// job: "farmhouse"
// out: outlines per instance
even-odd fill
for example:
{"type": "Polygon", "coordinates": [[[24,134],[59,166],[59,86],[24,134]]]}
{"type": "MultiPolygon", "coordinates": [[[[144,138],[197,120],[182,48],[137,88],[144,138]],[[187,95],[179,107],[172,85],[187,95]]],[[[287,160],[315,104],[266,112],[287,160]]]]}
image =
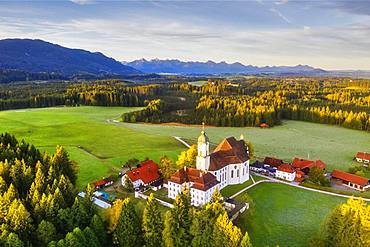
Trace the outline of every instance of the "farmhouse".
{"type": "Polygon", "coordinates": [[[364,191],[370,188],[370,182],[368,178],[361,177],[356,175],[345,172],[340,170],[334,169],[331,175],[332,179],[335,179],[339,181],[344,185],[359,191],[364,191]]]}
{"type": "Polygon", "coordinates": [[[176,200],[176,197],[185,187],[190,189],[191,200],[191,204],[195,206],[203,205],[210,201],[213,193],[217,187],[219,190],[219,183],[214,175],[208,172],[193,168],[183,167],[185,168],[181,169],[174,173],[168,181],[168,197],[176,200]]]}
{"type": "Polygon", "coordinates": [[[204,189],[203,193],[202,200],[199,199],[200,193],[199,191],[193,191],[192,198],[192,205],[202,205],[210,201],[210,197],[205,195],[211,195],[217,186],[220,190],[225,187],[232,184],[241,184],[248,180],[249,180],[249,154],[248,149],[243,139],[237,140],[233,137],[225,138],[211,154],[209,150],[209,139],[204,129],[204,124],[201,134],[198,138],[198,154],[196,160],[196,170],[192,169],[188,171],[177,171],[174,175],[174,179],[171,178],[168,184],[168,196],[171,198],[176,198],[176,195],[181,192],[185,180],[177,179],[182,173],[187,174],[191,171],[191,174],[198,174],[201,180],[205,180],[203,185],[197,185],[194,189],[192,186],[197,183],[189,181],[190,190],[199,188],[200,187],[204,189]],[[199,197],[193,198],[193,195],[199,197]]]}
{"type": "Polygon", "coordinates": [[[152,184],[161,179],[158,168],[157,164],[155,163],[151,160],[149,160],[142,162],[138,167],[126,173],[122,178],[122,185],[125,186],[125,183],[127,176],[132,183],[135,189],[136,189],[142,186],[147,186],[152,184]]]}
{"type": "Polygon", "coordinates": [[[93,182],[94,188],[97,190],[107,186],[109,186],[113,184],[113,180],[112,177],[108,177],[108,178],[103,179],[93,182]]]}
{"type": "Polygon", "coordinates": [[[264,162],[262,162],[266,165],[269,165],[271,167],[277,167],[283,164],[284,164],[283,160],[272,157],[265,157],[264,162]]]}
{"type": "Polygon", "coordinates": [[[296,172],[290,164],[281,164],[277,169],[276,173],[276,177],[285,180],[290,181],[294,181],[296,177],[296,172]]]}
{"type": "Polygon", "coordinates": [[[307,175],[312,167],[315,166],[316,166],[324,170],[326,169],[326,165],[323,161],[319,160],[314,161],[310,160],[307,160],[298,158],[294,158],[292,164],[293,168],[297,170],[299,170],[303,172],[307,175]]]}
{"type": "Polygon", "coordinates": [[[364,165],[368,166],[370,161],[370,153],[360,152],[358,152],[355,157],[356,161],[362,163],[364,163],[364,165]]]}

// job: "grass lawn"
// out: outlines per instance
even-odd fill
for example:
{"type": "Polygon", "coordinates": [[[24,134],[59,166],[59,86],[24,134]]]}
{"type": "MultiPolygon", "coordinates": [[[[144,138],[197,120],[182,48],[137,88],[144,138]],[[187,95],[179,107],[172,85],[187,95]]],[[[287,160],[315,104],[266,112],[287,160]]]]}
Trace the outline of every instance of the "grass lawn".
{"type": "MultiPolygon", "coordinates": [[[[232,128],[228,127],[207,127],[206,131],[210,139],[212,145],[216,145],[224,138],[228,136],[235,136],[237,139],[242,133],[246,139],[251,140],[254,145],[256,156],[262,158],[266,156],[275,156],[290,162],[295,156],[305,158],[316,159],[320,159],[327,163],[329,171],[335,168],[346,170],[353,162],[353,157],[359,151],[365,151],[370,152],[370,133],[342,128],[334,126],[297,121],[284,121],[283,125],[274,127],[269,129],[265,129],[246,127],[236,127],[232,128]]],[[[143,124],[133,124],[121,123],[122,126],[137,131],[166,136],[171,136],[175,135],[186,139],[195,141],[200,131],[201,127],[171,126],[143,124]]]]}
{"type": "Polygon", "coordinates": [[[227,197],[229,197],[233,195],[244,188],[252,184],[253,183],[251,179],[250,179],[242,184],[233,185],[229,185],[222,189],[221,192],[222,196],[227,197]]]}
{"type": "Polygon", "coordinates": [[[174,202],[174,200],[170,198],[168,198],[168,192],[167,188],[163,188],[157,191],[151,190],[146,191],[144,194],[149,196],[152,192],[154,195],[154,197],[163,201],[173,204],[174,202]]]}
{"type": "MultiPolygon", "coordinates": [[[[248,190],[248,194],[252,199],[254,205],[251,210],[246,212],[237,220],[237,224],[243,231],[247,230],[251,237],[254,246],[307,246],[310,239],[318,234],[323,221],[331,210],[337,205],[346,201],[345,199],[303,190],[286,185],[274,183],[262,183],[248,190]]],[[[245,193],[236,198],[236,200],[244,201],[245,193]]]]}
{"type": "Polygon", "coordinates": [[[106,120],[118,118],[123,112],[137,109],[138,108],[116,107],[58,107],[54,108],[32,109],[5,111],[0,112],[0,132],[9,132],[15,135],[19,139],[24,139],[29,142],[34,144],[41,150],[53,153],[57,145],[61,145],[65,147],[69,153],[72,159],[77,161],[79,165],[78,186],[81,187],[86,185],[87,183],[116,172],[120,167],[122,163],[131,158],[144,159],[146,156],[158,162],[160,156],[165,154],[174,159],[185,147],[174,139],[154,133],[138,131],[130,128],[124,128],[107,122],[106,120]]]}

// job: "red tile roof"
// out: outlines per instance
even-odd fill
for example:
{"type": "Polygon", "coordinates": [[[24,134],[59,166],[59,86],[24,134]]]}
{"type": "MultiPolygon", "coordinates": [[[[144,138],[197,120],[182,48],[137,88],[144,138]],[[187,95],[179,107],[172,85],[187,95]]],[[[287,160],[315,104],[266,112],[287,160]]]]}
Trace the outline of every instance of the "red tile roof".
{"type": "Polygon", "coordinates": [[[291,173],[294,173],[295,171],[290,164],[283,164],[281,165],[276,169],[283,172],[291,173]]]}
{"type": "Polygon", "coordinates": [[[184,168],[179,170],[173,174],[169,180],[170,181],[178,184],[182,184],[185,182],[192,182],[193,184],[193,188],[205,191],[211,188],[219,183],[214,175],[208,172],[204,172],[194,168],[188,168],[184,167],[184,168]]]}
{"type": "Polygon", "coordinates": [[[221,142],[210,156],[210,165],[209,170],[212,171],[218,170],[230,164],[236,164],[243,163],[249,159],[249,156],[243,140],[236,140],[233,136],[225,139],[221,142]]]}
{"type": "Polygon", "coordinates": [[[294,158],[292,165],[294,168],[302,170],[306,168],[311,168],[313,166],[317,166],[321,168],[321,169],[325,169],[326,168],[326,164],[323,161],[319,160],[314,161],[310,160],[307,160],[298,158],[294,158]]]}
{"type": "Polygon", "coordinates": [[[112,177],[108,177],[108,178],[103,179],[93,182],[93,185],[96,187],[94,188],[99,187],[106,185],[108,183],[113,182],[113,181],[112,177]]]}
{"type": "Polygon", "coordinates": [[[272,157],[265,157],[264,161],[263,163],[273,167],[277,167],[283,164],[284,163],[283,160],[272,157]]]}
{"type": "Polygon", "coordinates": [[[147,161],[142,162],[139,167],[132,170],[126,173],[126,174],[130,179],[132,182],[136,181],[140,179],[142,180],[144,184],[149,184],[159,179],[160,177],[157,164],[155,163],[151,160],[147,160],[147,161]]]}
{"type": "Polygon", "coordinates": [[[359,152],[356,154],[356,158],[358,158],[364,160],[370,160],[370,153],[359,152]]]}
{"type": "Polygon", "coordinates": [[[369,184],[369,179],[345,172],[340,170],[334,169],[331,175],[334,179],[335,178],[348,182],[349,182],[363,186],[365,186],[369,184]]]}

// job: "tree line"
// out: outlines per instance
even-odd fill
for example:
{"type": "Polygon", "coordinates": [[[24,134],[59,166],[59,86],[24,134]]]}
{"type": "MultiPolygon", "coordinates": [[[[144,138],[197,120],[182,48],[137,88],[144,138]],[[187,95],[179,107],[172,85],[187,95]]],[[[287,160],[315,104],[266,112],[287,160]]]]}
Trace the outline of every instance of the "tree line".
{"type": "Polygon", "coordinates": [[[98,106],[144,106],[144,101],[160,94],[160,88],[156,85],[132,85],[124,83],[120,81],[111,80],[109,81],[99,81],[92,83],[71,83],[67,82],[49,83],[30,83],[22,84],[0,85],[0,110],[4,110],[26,108],[36,108],[58,106],[64,105],[71,106],[87,105],[98,106]]]}
{"type": "Polygon", "coordinates": [[[117,200],[111,208],[107,210],[109,232],[112,234],[113,244],[124,247],[145,246],[151,246],[155,247],[160,246],[172,247],[193,246],[205,247],[208,246],[222,247],[227,246],[240,246],[247,247],[252,246],[248,233],[242,234],[241,230],[232,223],[222,205],[220,192],[214,193],[211,202],[201,208],[197,208],[191,207],[190,202],[191,201],[189,189],[185,188],[177,197],[172,208],[164,213],[160,212],[160,206],[158,202],[151,193],[148,199],[141,219],[135,209],[133,202],[129,198],[122,200],[117,200]]]}

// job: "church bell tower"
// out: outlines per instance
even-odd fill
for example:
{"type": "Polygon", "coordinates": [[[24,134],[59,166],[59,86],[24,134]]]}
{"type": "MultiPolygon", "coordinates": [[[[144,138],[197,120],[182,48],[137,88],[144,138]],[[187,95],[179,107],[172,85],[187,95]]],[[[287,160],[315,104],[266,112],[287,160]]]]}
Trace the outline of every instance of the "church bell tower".
{"type": "Polygon", "coordinates": [[[210,163],[209,143],[209,139],[205,131],[205,125],[206,124],[202,123],[202,129],[201,134],[198,138],[198,154],[196,160],[196,168],[200,170],[207,171],[208,171],[210,163]]]}

